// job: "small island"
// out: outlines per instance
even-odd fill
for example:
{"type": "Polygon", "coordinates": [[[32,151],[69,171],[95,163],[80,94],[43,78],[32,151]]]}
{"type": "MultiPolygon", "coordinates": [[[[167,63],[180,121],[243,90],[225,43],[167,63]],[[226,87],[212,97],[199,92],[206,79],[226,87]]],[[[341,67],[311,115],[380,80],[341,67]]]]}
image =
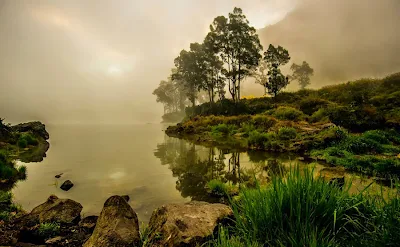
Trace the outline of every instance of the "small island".
{"type": "Polygon", "coordinates": [[[4,119],[0,119],[0,186],[4,189],[11,186],[18,180],[26,178],[26,167],[23,165],[16,167],[15,160],[19,160],[23,162],[39,162],[43,160],[49,147],[49,143],[47,141],[49,138],[49,134],[46,130],[44,124],[40,122],[33,122],[18,124],[13,126],[9,124],[4,123],[4,119]]]}

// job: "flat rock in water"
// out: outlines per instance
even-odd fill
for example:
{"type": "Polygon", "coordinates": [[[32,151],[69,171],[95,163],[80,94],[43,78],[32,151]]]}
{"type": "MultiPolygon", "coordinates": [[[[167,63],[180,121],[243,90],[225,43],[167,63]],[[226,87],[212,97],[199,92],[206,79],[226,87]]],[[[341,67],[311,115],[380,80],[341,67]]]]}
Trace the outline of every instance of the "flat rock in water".
{"type": "Polygon", "coordinates": [[[46,202],[34,208],[28,216],[29,217],[37,217],[40,223],[49,222],[53,222],[70,224],[76,222],[80,219],[80,214],[82,210],[82,205],[79,203],[70,199],[59,199],[57,196],[51,195],[46,202]]]}
{"type": "Polygon", "coordinates": [[[222,204],[212,204],[205,202],[199,202],[193,201],[193,202],[182,204],[171,204],[163,206],[155,211],[151,217],[149,227],[151,233],[149,239],[153,240],[151,246],[166,246],[170,247],[174,246],[200,246],[209,240],[209,239],[218,228],[220,223],[225,223],[230,220],[228,219],[233,217],[233,213],[229,206],[222,204]]]}
{"type": "Polygon", "coordinates": [[[54,177],[57,178],[59,178],[64,174],[62,173],[58,174],[54,177]]]}
{"type": "Polygon", "coordinates": [[[66,180],[60,187],[62,190],[67,191],[71,189],[74,185],[70,180],[66,180]]]}
{"type": "Polygon", "coordinates": [[[138,246],[140,239],[138,217],[126,200],[120,196],[112,196],[106,201],[98,219],[93,233],[89,239],[85,242],[84,247],[96,247],[117,246],[121,247],[128,246],[138,246]]]}

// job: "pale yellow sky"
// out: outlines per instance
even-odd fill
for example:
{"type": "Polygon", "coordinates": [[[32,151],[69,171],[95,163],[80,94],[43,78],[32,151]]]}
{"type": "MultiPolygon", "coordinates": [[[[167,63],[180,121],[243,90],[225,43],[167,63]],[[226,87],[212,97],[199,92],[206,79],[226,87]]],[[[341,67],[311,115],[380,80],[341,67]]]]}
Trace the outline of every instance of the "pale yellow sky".
{"type": "Polygon", "coordinates": [[[0,86],[0,115],[12,121],[21,121],[37,119],[50,122],[109,122],[116,121],[126,122],[159,121],[162,107],[156,104],[152,92],[161,80],[167,77],[173,64],[173,60],[182,48],[187,48],[191,42],[201,42],[208,30],[208,26],[216,16],[228,14],[235,6],[242,7],[250,22],[258,28],[277,22],[295,6],[296,0],[173,0],[169,1],[159,0],[34,0],[1,0],[0,5],[0,86]]]}
{"type": "MultiPolygon", "coordinates": [[[[313,86],[366,76],[380,75],[400,69],[400,56],[396,55],[399,49],[400,37],[396,23],[400,23],[400,1],[394,0],[192,0],[0,0],[0,117],[12,122],[38,120],[48,123],[115,123],[159,122],[162,114],[162,105],[156,103],[152,92],[159,82],[169,75],[175,57],[192,42],[201,42],[208,31],[208,26],[216,16],[228,14],[236,6],[243,9],[251,24],[258,28],[277,23],[271,27],[260,31],[260,39],[265,47],[270,43],[288,48],[294,62],[309,61],[316,74],[312,82],[313,86]]],[[[254,83],[246,81],[244,94],[253,94],[254,83]]],[[[294,83],[289,89],[298,87],[294,83]]],[[[263,90],[255,87],[254,92],[263,90]]]]}

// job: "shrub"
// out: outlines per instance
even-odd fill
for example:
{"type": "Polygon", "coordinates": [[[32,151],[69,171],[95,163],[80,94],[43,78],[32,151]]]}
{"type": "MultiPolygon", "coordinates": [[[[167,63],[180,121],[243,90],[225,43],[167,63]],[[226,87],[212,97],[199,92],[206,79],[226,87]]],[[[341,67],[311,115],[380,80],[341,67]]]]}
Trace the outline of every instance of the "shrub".
{"type": "Polygon", "coordinates": [[[292,107],[280,106],[273,112],[273,116],[281,120],[285,120],[298,121],[303,120],[305,116],[304,117],[304,113],[292,107]]]}
{"type": "Polygon", "coordinates": [[[216,126],[212,126],[211,130],[213,134],[218,134],[220,133],[224,135],[231,135],[235,133],[237,129],[237,127],[233,125],[221,124],[220,124],[216,126]]]}
{"type": "Polygon", "coordinates": [[[274,132],[262,133],[264,132],[259,132],[256,130],[249,133],[248,144],[250,146],[252,146],[258,148],[264,148],[266,143],[267,143],[272,140],[274,140],[276,139],[276,135],[274,132]]]}
{"type": "Polygon", "coordinates": [[[314,123],[317,122],[328,122],[329,120],[329,115],[326,109],[325,108],[321,108],[314,112],[309,119],[309,121],[314,123]]]}
{"type": "Polygon", "coordinates": [[[278,138],[281,140],[291,140],[296,138],[297,136],[297,132],[294,128],[290,127],[281,127],[278,132],[278,138]]]}
{"type": "Polygon", "coordinates": [[[52,237],[58,234],[60,227],[60,225],[59,224],[54,222],[55,223],[42,223],[40,224],[38,229],[37,232],[39,236],[46,238],[52,237]]]}
{"type": "Polygon", "coordinates": [[[325,107],[331,103],[331,102],[328,101],[323,99],[314,97],[309,97],[311,98],[306,98],[300,101],[299,106],[301,111],[308,115],[312,115],[312,114],[320,109],[325,107]]]}
{"type": "Polygon", "coordinates": [[[21,148],[26,148],[28,144],[27,140],[23,139],[19,139],[17,144],[19,144],[17,145],[21,148]]]}
{"type": "Polygon", "coordinates": [[[267,130],[272,127],[276,124],[277,120],[271,117],[263,115],[254,115],[251,120],[251,124],[252,124],[258,128],[263,128],[261,129],[267,130]]]}

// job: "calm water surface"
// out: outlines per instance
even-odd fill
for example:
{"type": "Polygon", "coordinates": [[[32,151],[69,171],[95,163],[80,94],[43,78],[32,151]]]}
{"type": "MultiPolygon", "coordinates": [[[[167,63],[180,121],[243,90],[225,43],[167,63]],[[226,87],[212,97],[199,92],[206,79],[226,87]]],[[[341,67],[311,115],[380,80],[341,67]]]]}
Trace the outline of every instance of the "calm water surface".
{"type": "MultiPolygon", "coordinates": [[[[53,193],[61,198],[69,198],[80,202],[83,206],[83,216],[99,214],[106,199],[113,195],[129,195],[131,199],[129,203],[138,215],[140,221],[148,222],[153,210],[166,203],[173,203],[186,202],[192,200],[210,200],[205,188],[208,181],[216,178],[233,184],[259,176],[267,177],[281,172],[282,168],[272,161],[278,159],[287,168],[293,161],[293,157],[288,156],[274,157],[264,152],[256,152],[240,153],[233,150],[223,150],[195,145],[183,140],[167,137],[163,131],[167,125],[157,124],[139,124],[135,125],[50,125],[46,127],[50,135],[50,148],[47,153],[47,157],[40,163],[27,163],[27,180],[18,182],[13,190],[15,201],[28,211],[42,203],[53,193]],[[66,192],[59,188],[63,181],[70,179],[75,185],[72,189],[66,192]],[[61,179],[56,179],[55,175],[63,173],[61,179]]],[[[317,166],[316,170],[322,170],[324,166],[317,166]]],[[[369,182],[361,180],[360,185],[369,182]]]]}

